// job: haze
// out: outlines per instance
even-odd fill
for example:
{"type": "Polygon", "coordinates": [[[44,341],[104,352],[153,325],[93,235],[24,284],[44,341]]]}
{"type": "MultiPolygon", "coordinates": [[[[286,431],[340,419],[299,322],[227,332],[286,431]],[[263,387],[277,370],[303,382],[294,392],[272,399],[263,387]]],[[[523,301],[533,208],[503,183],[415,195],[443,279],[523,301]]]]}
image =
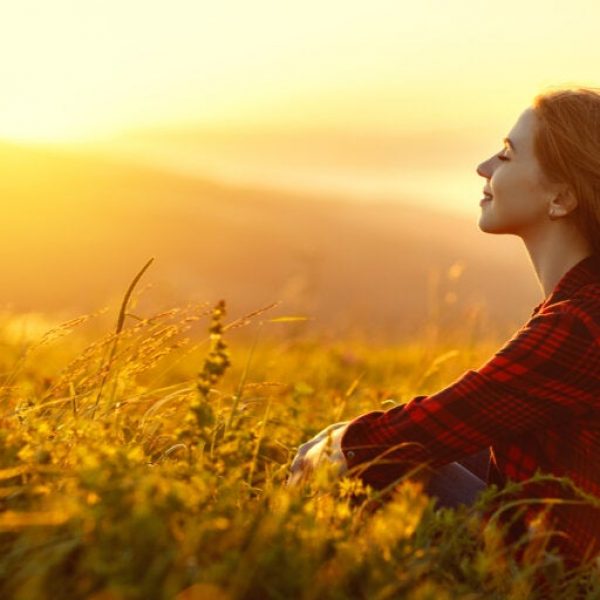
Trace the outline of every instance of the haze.
{"type": "MultiPolygon", "coordinates": [[[[474,172],[478,163],[502,148],[502,140],[534,95],[548,88],[571,85],[597,86],[599,4],[589,1],[554,3],[546,1],[484,3],[473,0],[410,2],[398,0],[293,2],[225,0],[217,3],[177,0],[166,2],[57,0],[50,2],[23,0],[3,7],[0,29],[0,121],[2,189],[6,234],[0,244],[4,257],[5,301],[34,309],[66,302],[69,278],[85,278],[85,261],[94,262],[99,272],[114,275],[111,289],[107,275],[105,293],[115,293],[147,253],[168,255],[171,282],[185,297],[198,268],[175,264],[184,255],[189,266],[202,248],[192,245],[192,230],[205,226],[198,219],[220,214],[227,195],[227,219],[214,218],[228,233],[206,269],[215,278],[210,293],[249,294],[248,288],[215,283],[229,256],[233,263],[249,249],[238,241],[243,237],[266,257],[273,257],[274,247],[262,245],[264,236],[278,237],[264,223],[288,232],[294,223],[270,222],[263,204],[288,206],[304,226],[304,246],[321,238],[319,219],[332,210],[344,215],[340,222],[369,223],[370,234],[346,228],[346,256],[377,257],[364,248],[391,235],[386,252],[398,251],[415,268],[408,291],[424,288],[429,268],[448,269],[454,260],[469,260],[470,247],[462,247],[456,231],[472,231],[481,247],[492,248],[503,269],[527,269],[525,256],[511,240],[486,236],[476,229],[483,180],[474,172]],[[143,221],[146,229],[127,241],[134,221],[145,207],[149,207],[143,221]],[[42,292],[34,275],[37,267],[50,277],[42,292]],[[181,223],[187,234],[173,230],[160,235],[167,223],[181,223]],[[209,201],[213,189],[228,190],[218,203],[209,201]],[[350,230],[363,241],[363,248],[352,247],[350,230]],[[424,258],[432,244],[443,238],[438,249],[424,258]],[[48,249],[52,244],[63,249],[54,256],[48,249]]],[[[516,318],[529,312],[529,302],[537,300],[533,279],[513,299],[516,318]]],[[[483,300],[497,286],[493,269],[473,268],[484,281],[483,300]]],[[[282,265],[274,294],[294,273],[282,265]]],[[[340,281],[335,293],[346,299],[350,290],[340,281]]],[[[358,277],[347,264],[347,277],[358,277]]]]}

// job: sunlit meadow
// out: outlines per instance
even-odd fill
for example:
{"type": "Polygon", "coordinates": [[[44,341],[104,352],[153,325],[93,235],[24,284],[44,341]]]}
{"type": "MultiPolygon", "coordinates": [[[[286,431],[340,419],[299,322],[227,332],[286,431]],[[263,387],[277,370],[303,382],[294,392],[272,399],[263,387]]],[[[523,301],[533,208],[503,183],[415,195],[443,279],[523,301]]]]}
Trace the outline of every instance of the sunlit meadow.
{"type": "Polygon", "coordinates": [[[225,301],[171,308],[154,315],[137,315],[135,279],[120,305],[49,327],[20,315],[5,313],[1,317],[2,409],[0,484],[0,596],[4,598],[175,599],[308,598],[595,598],[594,585],[600,583],[593,567],[570,572],[534,537],[507,546],[497,520],[480,517],[497,492],[491,488],[473,508],[436,510],[414,480],[399,481],[391,500],[377,504],[376,494],[353,479],[323,469],[307,484],[292,489],[284,486],[296,447],[331,422],[407,401],[414,395],[436,391],[470,367],[487,359],[498,343],[495,339],[470,340],[450,335],[424,336],[413,345],[378,346],[355,340],[325,340],[292,333],[302,315],[272,316],[273,306],[258,307],[252,314],[229,317],[225,301]],[[516,547],[525,545],[525,565],[514,560],[516,547]]]}
{"type": "Polygon", "coordinates": [[[0,195],[2,199],[0,355],[0,598],[113,600],[396,599],[600,598],[600,579],[593,565],[569,572],[536,533],[508,545],[493,508],[498,491],[490,488],[473,507],[438,511],[413,479],[403,479],[385,501],[350,477],[338,478],[326,468],[298,488],[285,486],[297,447],[329,424],[435,392],[490,358],[541,298],[519,240],[487,235],[477,229],[482,182],[475,167],[498,149],[518,115],[538,92],[556,85],[597,85],[599,3],[585,0],[566,3],[460,0],[450,2],[225,0],[220,2],[112,0],[95,2],[21,0],[4,5],[0,22],[0,195]],[[130,284],[122,284],[153,255],[130,284]],[[157,288],[143,291],[153,275],[157,288]]]}

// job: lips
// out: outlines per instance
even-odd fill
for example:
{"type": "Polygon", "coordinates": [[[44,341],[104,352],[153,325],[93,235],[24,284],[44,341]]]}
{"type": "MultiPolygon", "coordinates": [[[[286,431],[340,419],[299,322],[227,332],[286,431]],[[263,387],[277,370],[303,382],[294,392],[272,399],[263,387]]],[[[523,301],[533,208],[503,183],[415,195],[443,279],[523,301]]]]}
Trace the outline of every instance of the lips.
{"type": "Polygon", "coordinates": [[[489,192],[484,188],[483,190],[484,196],[480,201],[478,205],[482,206],[486,203],[490,202],[491,201],[493,197],[491,193],[489,192]]]}

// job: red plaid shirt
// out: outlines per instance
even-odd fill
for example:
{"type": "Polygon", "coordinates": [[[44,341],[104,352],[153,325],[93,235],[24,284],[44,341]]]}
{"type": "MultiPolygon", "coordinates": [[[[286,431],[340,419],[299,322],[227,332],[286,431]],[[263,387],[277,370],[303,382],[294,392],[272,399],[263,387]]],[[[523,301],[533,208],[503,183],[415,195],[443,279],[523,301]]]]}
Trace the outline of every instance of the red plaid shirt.
{"type": "MultiPolygon", "coordinates": [[[[436,394],[417,396],[407,403],[384,412],[376,411],[359,416],[349,424],[340,444],[349,467],[374,488],[381,489],[424,461],[434,468],[465,458],[491,446],[488,482],[503,486],[508,480],[521,481],[530,478],[536,471],[569,478],[587,493],[600,497],[600,359],[600,255],[594,254],[580,261],[564,275],[548,298],[536,306],[528,322],[494,355],[481,367],[467,372],[436,394]]],[[[577,560],[600,552],[600,510],[588,505],[553,505],[548,515],[553,527],[567,534],[557,538],[556,543],[565,557],[577,560]]],[[[525,488],[522,497],[570,498],[568,490],[554,483],[537,483],[525,488]]],[[[526,522],[538,513],[539,503],[528,510],[526,522]]]]}

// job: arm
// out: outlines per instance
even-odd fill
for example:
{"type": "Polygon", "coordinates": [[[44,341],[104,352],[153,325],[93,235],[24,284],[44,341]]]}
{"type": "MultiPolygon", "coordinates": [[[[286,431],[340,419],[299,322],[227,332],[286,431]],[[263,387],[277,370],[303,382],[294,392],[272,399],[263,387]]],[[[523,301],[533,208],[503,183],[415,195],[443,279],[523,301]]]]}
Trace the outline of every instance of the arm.
{"type": "Polygon", "coordinates": [[[532,317],[487,363],[475,370],[469,370],[443,390],[430,396],[417,396],[406,404],[384,412],[376,411],[361,416],[348,424],[342,439],[342,449],[349,467],[376,489],[384,487],[419,464],[426,463],[435,468],[467,456],[505,439],[516,437],[538,429],[559,425],[563,419],[583,414],[594,406],[600,399],[600,358],[599,345],[575,306],[564,302],[548,306],[547,310],[532,317]],[[378,464],[368,465],[376,459],[378,464]]]}

